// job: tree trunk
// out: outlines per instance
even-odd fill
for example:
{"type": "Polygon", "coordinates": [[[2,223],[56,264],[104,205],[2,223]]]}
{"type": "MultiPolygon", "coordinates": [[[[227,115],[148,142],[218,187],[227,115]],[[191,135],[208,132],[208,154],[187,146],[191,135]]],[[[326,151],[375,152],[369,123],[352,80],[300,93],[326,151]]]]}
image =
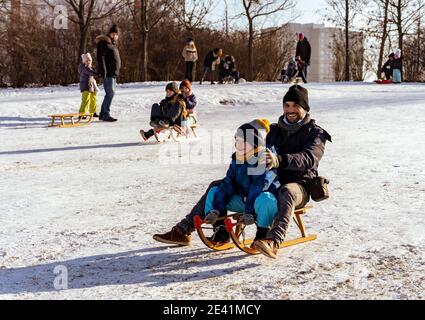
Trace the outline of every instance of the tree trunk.
{"type": "Polygon", "coordinates": [[[148,1],[146,0],[141,0],[140,16],[141,18],[141,81],[144,82],[148,80],[148,40],[149,31],[148,24],[148,17],[147,13],[148,9],[147,7],[148,5],[148,1]]]}
{"type": "Polygon", "coordinates": [[[148,50],[149,32],[145,30],[142,30],[141,39],[141,67],[141,81],[143,82],[148,81],[148,50]]]}
{"type": "Polygon", "coordinates": [[[253,23],[252,19],[249,19],[249,30],[248,49],[248,80],[253,82],[254,78],[254,56],[253,52],[254,36],[254,32],[253,23]]]}
{"type": "Polygon", "coordinates": [[[383,65],[384,54],[385,50],[385,45],[388,35],[388,18],[389,0],[385,0],[384,5],[384,17],[382,29],[382,33],[380,47],[378,64],[378,68],[377,72],[378,80],[381,76],[381,69],[383,65]]]}
{"type": "Polygon", "coordinates": [[[350,81],[350,54],[349,49],[350,51],[349,43],[350,45],[349,36],[349,0],[345,0],[345,73],[345,81],[350,81]]]}
{"type": "Polygon", "coordinates": [[[89,31],[88,25],[83,25],[85,24],[80,23],[80,35],[79,50],[79,54],[77,58],[77,63],[79,62],[81,55],[87,52],[87,42],[89,31]]]}
{"type": "MultiPolygon", "coordinates": [[[[402,55],[403,56],[404,50],[403,46],[404,38],[403,26],[402,5],[402,0],[398,0],[397,11],[397,22],[398,40],[398,45],[402,55]]],[[[403,72],[403,68],[402,67],[401,73],[401,77],[402,81],[404,81],[403,76],[404,76],[403,72]]]]}

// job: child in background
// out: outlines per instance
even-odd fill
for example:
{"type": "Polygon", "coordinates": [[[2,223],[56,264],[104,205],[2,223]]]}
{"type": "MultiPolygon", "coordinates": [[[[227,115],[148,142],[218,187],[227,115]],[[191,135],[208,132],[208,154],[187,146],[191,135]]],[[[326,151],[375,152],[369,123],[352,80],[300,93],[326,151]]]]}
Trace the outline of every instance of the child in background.
{"type": "Polygon", "coordinates": [[[79,111],[80,114],[87,114],[88,112],[94,116],[92,117],[98,117],[96,112],[97,106],[97,93],[99,90],[95,78],[98,74],[93,70],[92,63],[92,58],[90,53],[86,53],[81,56],[82,62],[79,66],[78,70],[80,77],[80,90],[82,94],[82,100],[81,105],[79,111]]]}
{"type": "Polygon", "coordinates": [[[186,80],[185,80],[180,83],[180,90],[184,98],[186,105],[187,114],[189,115],[194,114],[196,113],[197,99],[195,95],[193,93],[190,81],[186,80]]]}

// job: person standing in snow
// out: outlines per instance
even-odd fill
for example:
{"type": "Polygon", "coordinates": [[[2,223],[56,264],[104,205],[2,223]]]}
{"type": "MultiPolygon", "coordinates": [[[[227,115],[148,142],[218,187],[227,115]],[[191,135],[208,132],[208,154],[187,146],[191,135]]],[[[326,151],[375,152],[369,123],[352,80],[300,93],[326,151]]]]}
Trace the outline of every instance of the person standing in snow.
{"type": "MultiPolygon", "coordinates": [[[[270,131],[267,136],[266,143],[268,149],[265,153],[265,159],[268,169],[277,169],[279,181],[282,185],[278,194],[278,214],[274,220],[271,228],[267,233],[265,239],[256,241],[253,245],[263,254],[271,258],[276,258],[279,246],[284,240],[294,210],[305,206],[308,202],[310,197],[310,184],[318,175],[319,162],[323,156],[326,142],[331,140],[331,136],[311,119],[309,114],[310,108],[307,89],[297,85],[290,87],[283,99],[283,115],[279,118],[278,123],[270,125],[270,131]],[[277,154],[270,152],[274,148],[277,154]]],[[[163,243],[187,246],[191,244],[191,233],[195,231],[193,219],[195,215],[203,214],[208,193],[211,189],[220,185],[221,181],[216,181],[210,184],[206,192],[186,217],[177,224],[167,233],[154,235],[155,240],[163,243]]],[[[218,225],[216,236],[221,236],[223,241],[229,234],[218,225]]]]}
{"type": "Polygon", "coordinates": [[[214,79],[214,72],[219,64],[220,64],[220,59],[223,54],[223,50],[219,48],[215,48],[207,54],[204,60],[204,73],[200,81],[201,85],[205,78],[208,74],[210,76],[211,84],[215,84],[214,79]]]}
{"type": "Polygon", "coordinates": [[[97,66],[99,75],[103,80],[103,84],[105,91],[105,96],[101,108],[99,119],[108,122],[114,122],[118,120],[110,116],[110,107],[115,93],[116,83],[116,79],[119,75],[121,65],[121,61],[117,43],[119,36],[119,31],[117,25],[113,25],[110,30],[107,36],[101,35],[96,38],[97,48],[97,66]]]}
{"type": "Polygon", "coordinates": [[[188,38],[187,43],[183,49],[182,54],[183,57],[185,61],[186,70],[185,73],[185,79],[190,80],[188,81],[193,82],[193,75],[195,67],[196,62],[198,59],[198,55],[194,40],[192,38],[188,38]]]}
{"type": "Polygon", "coordinates": [[[299,33],[298,37],[299,39],[298,44],[297,42],[296,52],[295,56],[300,58],[303,63],[303,73],[306,79],[307,77],[307,70],[310,65],[311,57],[311,46],[308,40],[305,36],[304,33],[299,33]]]}
{"type": "Polygon", "coordinates": [[[403,68],[401,50],[399,49],[398,48],[394,54],[394,58],[391,63],[391,67],[393,71],[393,82],[396,83],[401,83],[402,81],[402,70],[403,68]]]}
{"type": "Polygon", "coordinates": [[[96,81],[94,77],[98,75],[96,71],[93,70],[92,63],[92,58],[89,52],[81,56],[82,62],[79,66],[78,70],[80,78],[80,90],[82,94],[82,100],[81,105],[79,111],[80,114],[87,114],[88,110],[94,117],[98,117],[96,112],[97,104],[97,96],[96,96],[98,89],[96,81]]]}

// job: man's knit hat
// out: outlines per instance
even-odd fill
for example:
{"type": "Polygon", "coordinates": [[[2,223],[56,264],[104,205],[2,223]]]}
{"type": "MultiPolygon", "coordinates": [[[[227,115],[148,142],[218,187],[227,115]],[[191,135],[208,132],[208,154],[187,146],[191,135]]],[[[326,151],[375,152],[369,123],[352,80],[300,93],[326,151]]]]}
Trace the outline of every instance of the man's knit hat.
{"type": "Polygon", "coordinates": [[[302,108],[308,112],[310,111],[308,93],[307,89],[306,89],[299,85],[295,85],[291,87],[290,87],[288,91],[285,95],[283,99],[283,103],[288,102],[294,102],[301,106],[302,108]]]}
{"type": "Polygon", "coordinates": [[[270,121],[267,119],[256,119],[252,121],[244,124],[238,128],[235,137],[239,137],[244,138],[245,142],[249,143],[255,147],[261,146],[265,146],[267,134],[270,132],[270,121]]]}
{"type": "Polygon", "coordinates": [[[119,31],[118,26],[115,24],[114,24],[109,31],[108,35],[112,33],[118,33],[119,31]]]}
{"type": "Polygon", "coordinates": [[[176,82],[171,82],[166,85],[166,90],[169,90],[174,92],[177,93],[179,92],[179,90],[178,86],[176,82]]]}

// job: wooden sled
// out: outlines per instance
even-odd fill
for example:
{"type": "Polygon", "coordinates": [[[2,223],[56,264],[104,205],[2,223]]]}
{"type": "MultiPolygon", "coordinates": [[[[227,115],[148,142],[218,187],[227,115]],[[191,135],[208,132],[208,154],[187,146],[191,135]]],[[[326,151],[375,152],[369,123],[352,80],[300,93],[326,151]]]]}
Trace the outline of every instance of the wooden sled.
{"type": "MultiPolygon", "coordinates": [[[[236,247],[245,252],[252,255],[256,255],[261,253],[251,246],[255,239],[246,236],[246,230],[247,226],[241,222],[238,221],[242,214],[235,214],[219,219],[224,221],[226,229],[234,243],[216,244],[211,242],[205,234],[205,230],[211,230],[214,228],[202,226],[206,223],[199,216],[195,216],[194,221],[195,227],[202,242],[209,248],[216,251],[228,250],[236,247]]],[[[294,220],[300,231],[301,237],[283,242],[279,248],[283,248],[311,241],[317,239],[317,235],[313,234],[311,235],[307,235],[302,217],[305,213],[313,207],[311,206],[306,206],[306,207],[295,210],[294,215],[294,220]]]]}
{"type": "Polygon", "coordinates": [[[93,114],[85,114],[76,113],[72,114],[59,114],[49,115],[52,119],[51,123],[48,127],[57,127],[61,128],[72,127],[87,125],[92,122],[93,118],[93,114]],[[60,123],[56,123],[56,119],[60,121],[60,123]],[[84,116],[87,119],[83,119],[84,116]]]}
{"type": "Polygon", "coordinates": [[[174,125],[168,128],[164,129],[154,129],[154,134],[157,141],[161,143],[172,140],[176,142],[182,141],[182,140],[186,139],[186,140],[191,138],[191,134],[195,138],[197,138],[196,130],[199,126],[195,115],[191,115],[188,117],[192,118],[192,122],[188,127],[184,126],[174,125]]]}

